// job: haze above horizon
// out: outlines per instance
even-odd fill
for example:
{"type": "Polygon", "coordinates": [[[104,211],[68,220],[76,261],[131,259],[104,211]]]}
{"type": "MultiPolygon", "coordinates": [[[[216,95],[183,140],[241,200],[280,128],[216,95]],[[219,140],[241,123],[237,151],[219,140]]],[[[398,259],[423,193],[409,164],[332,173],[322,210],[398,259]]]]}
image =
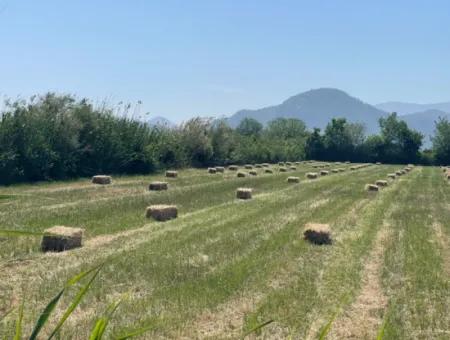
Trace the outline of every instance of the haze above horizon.
{"type": "Polygon", "coordinates": [[[100,101],[106,99],[113,104],[120,101],[143,102],[141,110],[155,116],[163,116],[177,122],[193,116],[228,115],[245,108],[255,109],[280,103],[289,97],[313,88],[330,87],[341,89],[370,104],[392,101],[420,103],[446,102],[450,100],[450,68],[449,19],[450,5],[448,1],[391,1],[364,2],[351,0],[343,2],[271,1],[168,1],[151,3],[143,0],[129,2],[91,1],[64,2],[45,0],[39,2],[0,0],[0,33],[2,37],[0,60],[0,95],[10,97],[25,97],[49,91],[74,94],[100,101]]]}

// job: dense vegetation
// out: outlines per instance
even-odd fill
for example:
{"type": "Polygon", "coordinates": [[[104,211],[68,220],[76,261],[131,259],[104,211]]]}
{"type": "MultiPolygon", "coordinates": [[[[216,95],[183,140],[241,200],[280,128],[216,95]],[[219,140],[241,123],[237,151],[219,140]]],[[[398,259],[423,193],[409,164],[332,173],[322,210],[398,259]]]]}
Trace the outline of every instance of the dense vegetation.
{"type": "Polygon", "coordinates": [[[99,173],[131,174],[152,172],[169,167],[202,166],[220,164],[310,159],[333,161],[341,161],[399,163],[450,163],[450,123],[445,120],[436,121],[436,134],[433,140],[433,151],[420,152],[423,136],[410,128],[394,114],[380,120],[380,134],[366,137],[363,125],[348,122],[344,119],[333,119],[323,132],[318,129],[309,132],[301,120],[280,118],[272,121],[265,127],[253,119],[244,119],[235,130],[225,122],[199,118],[194,118],[174,129],[150,126],[140,121],[119,114],[111,108],[105,107],[97,108],[88,101],[49,93],[26,101],[7,102],[0,118],[0,184],[53,179],[61,179],[88,176],[99,173]]]}

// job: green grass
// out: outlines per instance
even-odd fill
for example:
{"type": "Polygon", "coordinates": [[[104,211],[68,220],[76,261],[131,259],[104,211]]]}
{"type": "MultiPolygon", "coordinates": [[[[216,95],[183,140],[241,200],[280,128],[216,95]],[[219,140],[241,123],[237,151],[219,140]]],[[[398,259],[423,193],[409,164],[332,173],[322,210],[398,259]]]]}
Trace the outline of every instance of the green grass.
{"type": "MultiPolygon", "coordinates": [[[[269,174],[239,179],[232,173],[208,175],[205,170],[183,170],[178,179],[170,180],[168,192],[148,192],[146,188],[151,180],[161,179],[161,175],[115,178],[113,186],[95,187],[85,179],[71,182],[16,186],[0,189],[0,195],[14,195],[14,199],[0,213],[0,228],[39,231],[53,225],[84,226],[87,240],[83,248],[60,254],[40,254],[38,240],[33,237],[0,239],[1,270],[0,275],[0,316],[24,300],[24,334],[29,334],[35,320],[68,279],[88,268],[106,263],[76,310],[61,329],[61,337],[65,339],[87,338],[96,324],[97,317],[121,299],[114,318],[108,319],[107,335],[127,333],[144,326],[152,328],[142,337],[191,338],[238,338],[250,331],[264,337],[318,338],[340,326],[346,313],[354,309],[359,295],[364,291],[365,265],[384,225],[389,225],[390,239],[386,242],[378,278],[389,303],[380,313],[378,326],[368,331],[375,339],[383,322],[384,339],[407,338],[412,330],[442,338],[449,331],[448,240],[450,231],[448,201],[450,189],[437,168],[418,168],[376,194],[365,193],[364,185],[383,178],[400,167],[383,165],[326,176],[313,181],[305,180],[305,172],[314,171],[310,164],[302,164],[294,172],[269,174]],[[330,246],[313,246],[302,239],[302,228],[306,222],[331,223],[334,243],[330,246]],[[155,203],[173,203],[179,206],[179,218],[165,223],[154,222],[144,217],[145,206],[155,203]],[[254,187],[254,199],[244,202],[235,200],[235,189],[242,186],[254,187]],[[287,184],[286,178],[293,175],[301,176],[301,184],[287,184]],[[436,240],[436,230],[432,222],[441,223],[441,241],[436,240]]],[[[8,315],[0,325],[0,336],[12,337],[17,311],[8,315]]],[[[66,292],[54,314],[60,317],[74,297],[75,292],[66,292]]],[[[43,329],[44,335],[57,324],[56,316],[43,329]]]]}

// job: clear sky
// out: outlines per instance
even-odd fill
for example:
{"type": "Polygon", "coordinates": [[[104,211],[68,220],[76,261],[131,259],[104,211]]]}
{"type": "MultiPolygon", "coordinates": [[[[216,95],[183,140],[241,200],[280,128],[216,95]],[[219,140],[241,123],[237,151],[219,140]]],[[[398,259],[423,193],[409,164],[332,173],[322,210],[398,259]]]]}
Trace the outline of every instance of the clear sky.
{"type": "Polygon", "coordinates": [[[194,115],[214,116],[233,113],[242,108],[258,108],[279,103],[290,96],[314,88],[335,86],[371,104],[392,100],[426,103],[450,100],[450,1],[409,1],[321,0],[317,1],[211,0],[197,1],[105,0],[0,0],[0,95],[10,97],[27,96],[48,91],[69,93],[99,101],[105,99],[112,103],[123,101],[135,102],[141,99],[143,111],[180,121],[194,115]]]}

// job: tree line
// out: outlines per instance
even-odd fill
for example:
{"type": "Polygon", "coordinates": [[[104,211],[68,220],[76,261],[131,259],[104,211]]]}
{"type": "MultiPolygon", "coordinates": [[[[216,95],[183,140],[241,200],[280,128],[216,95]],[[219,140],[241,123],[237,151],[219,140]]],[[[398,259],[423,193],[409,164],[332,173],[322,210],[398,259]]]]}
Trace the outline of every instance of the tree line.
{"type": "Polygon", "coordinates": [[[168,168],[197,167],[217,165],[305,160],[309,159],[329,161],[441,164],[450,164],[450,122],[444,119],[437,120],[432,150],[420,151],[424,136],[412,129],[394,113],[379,120],[380,134],[365,136],[365,126],[338,118],[331,120],[323,131],[317,128],[309,131],[302,120],[290,118],[278,118],[264,126],[254,119],[245,119],[235,128],[230,127],[225,120],[216,120],[201,118],[193,118],[175,128],[148,125],[144,122],[118,114],[111,108],[105,106],[98,108],[86,99],[79,100],[72,96],[49,93],[42,96],[36,96],[28,100],[7,101],[0,115],[0,184],[85,177],[100,173],[113,174],[145,174],[168,168]]]}

